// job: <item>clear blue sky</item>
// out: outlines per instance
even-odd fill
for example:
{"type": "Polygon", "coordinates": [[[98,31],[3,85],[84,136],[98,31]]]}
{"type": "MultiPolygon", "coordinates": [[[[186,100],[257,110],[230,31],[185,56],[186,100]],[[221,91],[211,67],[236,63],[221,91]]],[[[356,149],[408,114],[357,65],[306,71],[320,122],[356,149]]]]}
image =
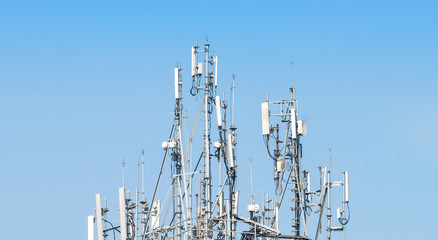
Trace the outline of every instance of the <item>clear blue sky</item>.
{"type": "MultiPolygon", "coordinates": [[[[95,193],[99,192],[108,197],[112,213],[117,217],[117,189],[121,184],[121,160],[126,159],[127,185],[133,193],[137,184],[137,160],[142,148],[146,151],[148,187],[150,191],[157,175],[156,170],[162,159],[161,141],[167,138],[172,123],[173,97],[172,68],[180,61],[184,70],[186,110],[196,111],[198,103],[188,96],[190,47],[198,40],[203,43],[207,34],[215,54],[220,58],[221,90],[229,93],[232,72],[237,74],[236,123],[238,130],[239,185],[242,189],[242,216],[249,194],[244,188],[248,183],[249,158],[254,159],[255,184],[268,188],[273,186],[270,170],[272,163],[267,160],[261,135],[260,106],[268,90],[272,100],[286,98],[290,84],[290,61],[294,62],[294,83],[300,103],[301,116],[308,124],[308,134],[303,140],[304,156],[302,164],[316,175],[316,166],[327,165],[328,147],[333,148],[333,178],[341,180],[341,170],[350,169],[352,219],[348,226],[348,239],[420,239],[433,237],[437,212],[434,202],[437,197],[436,188],[438,117],[438,4],[433,1],[233,1],[56,1],[0,1],[0,195],[0,231],[3,239],[84,239],[86,235],[86,216],[93,213],[95,193]]],[[[261,190],[257,188],[255,200],[260,201],[261,190]]]]}

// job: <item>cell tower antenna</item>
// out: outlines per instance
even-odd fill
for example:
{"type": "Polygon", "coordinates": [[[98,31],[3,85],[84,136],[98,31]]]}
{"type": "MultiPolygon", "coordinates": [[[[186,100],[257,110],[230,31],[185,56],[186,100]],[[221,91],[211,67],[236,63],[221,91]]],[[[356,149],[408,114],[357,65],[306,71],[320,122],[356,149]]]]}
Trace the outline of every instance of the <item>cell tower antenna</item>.
{"type": "Polygon", "coordinates": [[[124,157],[121,163],[122,163],[122,186],[125,187],[125,163],[126,163],[124,159],[124,157]]]}
{"type": "Polygon", "coordinates": [[[331,159],[332,149],[334,148],[330,148],[328,149],[329,151],[329,167],[330,165],[329,172],[331,170],[331,166],[332,160],[331,159]]]}
{"type": "Polygon", "coordinates": [[[145,171],[144,153],[144,149],[142,149],[142,200],[144,200],[145,196],[145,183],[144,185],[145,178],[144,180],[145,175],[144,171],[145,171]]]}
{"type": "Polygon", "coordinates": [[[232,126],[230,127],[234,128],[235,124],[234,126],[235,110],[234,100],[235,98],[235,79],[237,75],[234,72],[232,75],[233,80],[232,85],[231,91],[232,89],[232,126]]]}
{"type": "Polygon", "coordinates": [[[250,159],[250,173],[251,177],[250,175],[251,179],[251,204],[254,204],[254,200],[253,189],[253,169],[252,164],[252,160],[250,157],[249,161],[250,159]]]}
{"type": "Polygon", "coordinates": [[[293,84],[293,64],[294,64],[291,60],[291,86],[290,90],[292,97],[293,101],[295,98],[295,94],[293,84]]]}
{"type": "Polygon", "coordinates": [[[291,62],[291,86],[293,89],[293,62],[291,62]]]}

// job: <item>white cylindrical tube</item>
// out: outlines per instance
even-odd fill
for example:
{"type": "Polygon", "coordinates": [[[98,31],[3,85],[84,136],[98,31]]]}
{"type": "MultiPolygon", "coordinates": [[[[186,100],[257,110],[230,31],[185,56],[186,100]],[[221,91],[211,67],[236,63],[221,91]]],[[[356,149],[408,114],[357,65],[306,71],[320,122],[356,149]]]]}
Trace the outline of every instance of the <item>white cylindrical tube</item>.
{"type": "Polygon", "coordinates": [[[217,95],[216,94],[215,101],[216,108],[217,122],[218,128],[222,128],[222,121],[221,110],[221,106],[220,97],[217,95]]]}
{"type": "Polygon", "coordinates": [[[345,190],[345,202],[347,202],[348,204],[349,200],[349,172],[347,171],[345,171],[345,184],[344,182],[345,186],[344,184],[345,190]]]}
{"type": "Polygon", "coordinates": [[[228,133],[227,138],[227,142],[228,156],[229,166],[230,168],[234,167],[234,162],[233,151],[232,134],[230,133],[228,133]]]}

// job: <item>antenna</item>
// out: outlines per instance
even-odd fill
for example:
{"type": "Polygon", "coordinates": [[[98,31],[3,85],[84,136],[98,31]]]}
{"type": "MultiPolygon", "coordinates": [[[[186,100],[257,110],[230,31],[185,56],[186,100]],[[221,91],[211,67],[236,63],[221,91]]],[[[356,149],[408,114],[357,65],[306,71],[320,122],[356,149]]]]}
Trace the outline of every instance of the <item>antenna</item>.
{"type": "Polygon", "coordinates": [[[142,193],[143,195],[142,200],[144,200],[145,196],[145,186],[144,182],[145,178],[144,180],[145,175],[144,172],[145,168],[144,159],[144,149],[142,149],[142,193]]]}
{"type": "Polygon", "coordinates": [[[124,187],[120,188],[119,189],[119,203],[120,221],[120,226],[121,240],[127,240],[127,227],[126,208],[125,189],[124,187]]]}
{"type": "Polygon", "coordinates": [[[222,127],[222,121],[221,108],[221,104],[219,95],[216,95],[215,100],[216,109],[217,121],[218,128],[221,129],[222,127]]]}
{"type": "Polygon", "coordinates": [[[98,240],[104,240],[103,229],[102,213],[101,198],[101,194],[97,194],[95,195],[96,201],[96,214],[97,230],[98,240]]]}
{"type": "Polygon", "coordinates": [[[180,94],[180,90],[179,75],[179,71],[178,67],[175,67],[174,70],[174,85],[175,99],[179,99],[181,98],[180,94]]]}
{"type": "Polygon", "coordinates": [[[252,164],[252,160],[250,157],[250,173],[251,177],[250,175],[251,179],[251,204],[254,204],[254,200],[253,189],[253,171],[252,164]]]}
{"type": "Polygon", "coordinates": [[[331,158],[332,148],[327,149],[329,150],[329,171],[331,171],[331,167],[332,159],[331,158]]]}
{"type": "Polygon", "coordinates": [[[89,215],[88,218],[88,240],[94,240],[94,217],[93,215],[89,215]]]}
{"type": "Polygon", "coordinates": [[[345,202],[348,203],[349,201],[349,171],[345,171],[344,173],[345,179],[345,186],[344,184],[345,190],[345,202]]]}
{"type": "Polygon", "coordinates": [[[228,133],[227,138],[228,155],[229,165],[230,168],[233,168],[234,166],[233,150],[232,135],[231,133],[228,133]]]}
{"type": "Polygon", "coordinates": [[[293,62],[291,62],[291,88],[293,88],[293,62]]]}
{"type": "Polygon", "coordinates": [[[198,47],[192,47],[191,52],[191,73],[192,77],[195,77],[195,71],[196,63],[195,65],[196,59],[195,55],[196,51],[196,48],[198,47]]]}
{"type": "Polygon", "coordinates": [[[232,90],[231,88],[232,92],[232,126],[230,127],[234,128],[235,125],[234,124],[235,107],[234,103],[235,93],[235,79],[236,75],[234,72],[232,75],[233,80],[232,85],[232,90]]]}
{"type": "Polygon", "coordinates": [[[292,139],[296,139],[297,137],[297,130],[296,119],[296,115],[295,108],[293,107],[291,107],[291,127],[292,139]]]}
{"type": "Polygon", "coordinates": [[[263,102],[262,104],[261,102],[262,118],[262,134],[264,135],[268,135],[270,134],[270,130],[269,113],[269,102],[263,102]]]}
{"type": "Polygon", "coordinates": [[[217,87],[218,79],[218,58],[216,55],[215,60],[215,76],[214,74],[215,80],[214,78],[215,82],[214,84],[215,86],[216,87],[217,87]]]}
{"type": "Polygon", "coordinates": [[[125,161],[123,157],[122,164],[122,185],[124,188],[125,184],[125,161]]]}

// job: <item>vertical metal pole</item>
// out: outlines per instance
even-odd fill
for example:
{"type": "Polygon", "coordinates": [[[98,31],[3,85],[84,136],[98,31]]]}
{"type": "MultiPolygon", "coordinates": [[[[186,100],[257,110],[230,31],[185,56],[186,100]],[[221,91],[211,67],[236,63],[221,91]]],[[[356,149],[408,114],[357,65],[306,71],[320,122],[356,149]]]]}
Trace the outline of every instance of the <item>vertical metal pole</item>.
{"type": "MultiPolygon", "coordinates": [[[[210,83],[209,64],[208,57],[209,59],[209,46],[207,43],[205,46],[205,64],[206,66],[205,68],[206,72],[205,81],[204,112],[204,122],[205,126],[204,133],[204,173],[205,207],[206,207],[205,212],[205,224],[206,234],[208,234],[208,230],[209,220],[211,216],[211,189],[210,166],[210,150],[209,127],[209,87],[210,83]]],[[[208,235],[205,236],[208,238],[208,235]]]]}
{"type": "Polygon", "coordinates": [[[330,177],[331,173],[331,149],[329,149],[329,153],[330,167],[327,174],[327,183],[325,184],[328,184],[327,189],[328,193],[327,198],[328,196],[327,203],[327,239],[330,240],[331,238],[331,199],[331,181],[330,177]]]}

